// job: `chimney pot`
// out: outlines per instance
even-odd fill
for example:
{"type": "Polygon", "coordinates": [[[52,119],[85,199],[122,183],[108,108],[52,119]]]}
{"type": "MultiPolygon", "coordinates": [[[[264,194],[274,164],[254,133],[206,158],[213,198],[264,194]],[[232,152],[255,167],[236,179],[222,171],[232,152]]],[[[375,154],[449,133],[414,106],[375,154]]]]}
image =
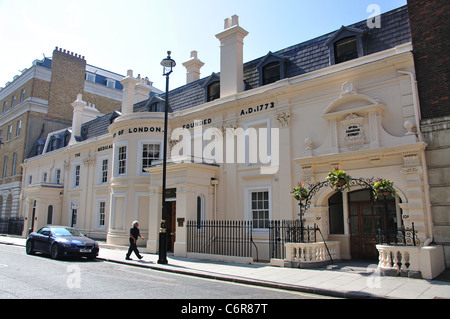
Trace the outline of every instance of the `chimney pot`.
{"type": "Polygon", "coordinates": [[[182,64],[186,69],[187,70],[186,77],[186,83],[188,84],[192,82],[196,81],[200,79],[200,70],[204,63],[198,59],[198,54],[196,50],[192,50],[190,55],[191,57],[190,59],[182,64]]]}
{"type": "Polygon", "coordinates": [[[230,28],[231,26],[231,20],[228,18],[227,17],[224,21],[224,30],[230,28]]]}

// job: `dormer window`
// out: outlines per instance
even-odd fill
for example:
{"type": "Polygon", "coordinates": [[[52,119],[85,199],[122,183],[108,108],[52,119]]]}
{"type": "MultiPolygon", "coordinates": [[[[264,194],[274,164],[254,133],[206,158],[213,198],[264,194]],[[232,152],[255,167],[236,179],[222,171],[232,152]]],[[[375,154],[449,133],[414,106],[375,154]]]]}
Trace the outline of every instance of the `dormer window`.
{"type": "Polygon", "coordinates": [[[355,36],[351,36],[353,37],[348,37],[340,40],[334,43],[335,64],[336,64],[348,61],[353,59],[358,58],[357,41],[355,36]]]}
{"type": "Polygon", "coordinates": [[[206,80],[203,84],[203,86],[205,90],[205,98],[206,102],[209,102],[220,98],[220,77],[217,73],[212,73],[206,80]]]}
{"type": "Polygon", "coordinates": [[[285,64],[286,58],[282,56],[269,52],[258,64],[256,67],[258,69],[259,77],[259,82],[261,86],[276,82],[280,80],[285,78],[285,64]]]}
{"type": "Polygon", "coordinates": [[[156,102],[152,103],[149,107],[149,110],[147,111],[152,112],[163,112],[163,111],[160,105],[160,102],[156,102]]]}
{"type": "Polygon", "coordinates": [[[115,88],[116,81],[111,79],[106,79],[106,86],[111,88],[115,88]]]}
{"type": "Polygon", "coordinates": [[[86,73],[86,80],[91,82],[95,82],[95,74],[90,73],[86,73]]]}
{"type": "Polygon", "coordinates": [[[115,119],[121,115],[118,111],[114,111],[110,114],[109,118],[109,122],[110,124],[114,123],[115,119]]]}
{"type": "Polygon", "coordinates": [[[263,85],[264,85],[276,82],[276,81],[280,80],[280,63],[278,62],[273,62],[263,67],[263,76],[262,74],[263,80],[263,85]]]}
{"type": "Polygon", "coordinates": [[[154,96],[150,98],[146,104],[146,111],[149,112],[164,112],[165,104],[165,100],[157,96],[154,96]]]}
{"type": "Polygon", "coordinates": [[[364,56],[362,41],[363,35],[363,31],[359,29],[347,27],[343,27],[336,32],[334,34],[325,44],[329,47],[330,55],[330,65],[338,64],[352,60],[364,56]]]}
{"type": "Polygon", "coordinates": [[[208,85],[207,90],[207,102],[213,101],[214,100],[220,98],[220,82],[218,81],[216,82],[214,82],[208,85]]]}

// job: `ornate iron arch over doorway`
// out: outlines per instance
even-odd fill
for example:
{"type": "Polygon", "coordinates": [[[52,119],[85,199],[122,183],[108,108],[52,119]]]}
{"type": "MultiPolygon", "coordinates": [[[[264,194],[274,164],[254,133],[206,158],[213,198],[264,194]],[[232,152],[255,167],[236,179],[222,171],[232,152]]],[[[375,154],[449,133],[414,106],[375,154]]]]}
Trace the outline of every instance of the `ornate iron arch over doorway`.
{"type": "MultiPolygon", "coordinates": [[[[388,243],[393,242],[397,243],[403,240],[401,234],[405,229],[400,229],[390,222],[390,217],[389,210],[392,210],[392,201],[395,206],[395,200],[397,192],[393,187],[393,183],[389,180],[377,178],[353,178],[347,174],[342,170],[336,169],[329,173],[326,180],[310,184],[306,187],[300,182],[291,194],[298,200],[299,209],[299,219],[301,230],[305,228],[305,221],[304,214],[311,206],[313,197],[318,194],[321,189],[327,186],[337,192],[341,192],[344,190],[353,190],[349,194],[359,191],[365,191],[369,193],[368,197],[369,201],[366,200],[365,207],[359,214],[367,214],[370,209],[370,216],[360,216],[356,218],[366,222],[364,224],[364,240],[359,240],[368,247],[372,245],[374,249],[371,249],[376,252],[375,247],[375,243],[388,243]],[[367,222],[369,217],[371,217],[369,235],[367,235],[367,222]],[[371,245],[366,244],[368,239],[371,245]]],[[[350,237],[355,234],[349,233],[350,237]]],[[[346,214],[350,214],[349,210],[346,214]]],[[[355,253],[355,256],[359,254],[355,253]]]]}

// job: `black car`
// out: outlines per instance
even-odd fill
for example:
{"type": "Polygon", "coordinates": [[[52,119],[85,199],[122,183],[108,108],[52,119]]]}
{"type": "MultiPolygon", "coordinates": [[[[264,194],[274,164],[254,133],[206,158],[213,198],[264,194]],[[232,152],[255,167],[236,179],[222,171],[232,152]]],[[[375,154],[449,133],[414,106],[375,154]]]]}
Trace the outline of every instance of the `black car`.
{"type": "Polygon", "coordinates": [[[81,232],[74,228],[63,226],[44,226],[36,232],[33,232],[28,235],[26,243],[26,254],[33,254],[36,252],[40,252],[46,254],[50,254],[52,258],[56,259],[63,256],[84,256],[90,259],[94,259],[98,256],[99,248],[97,242],[85,236],[81,232]]]}

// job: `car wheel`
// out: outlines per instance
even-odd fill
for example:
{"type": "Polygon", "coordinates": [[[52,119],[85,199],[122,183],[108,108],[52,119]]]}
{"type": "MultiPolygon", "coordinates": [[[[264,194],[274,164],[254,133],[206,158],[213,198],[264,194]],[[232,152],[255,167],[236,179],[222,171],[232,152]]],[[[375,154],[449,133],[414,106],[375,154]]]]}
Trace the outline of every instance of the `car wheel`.
{"type": "Polygon", "coordinates": [[[51,247],[51,256],[53,259],[57,259],[59,258],[60,248],[58,244],[54,243],[51,247]]]}
{"type": "Polygon", "coordinates": [[[26,253],[29,255],[34,255],[35,252],[33,248],[33,242],[30,240],[29,239],[26,243],[26,253]]]}
{"type": "Polygon", "coordinates": [[[93,255],[88,255],[87,258],[88,260],[92,260],[96,259],[97,255],[95,254],[91,254],[93,255]]]}

